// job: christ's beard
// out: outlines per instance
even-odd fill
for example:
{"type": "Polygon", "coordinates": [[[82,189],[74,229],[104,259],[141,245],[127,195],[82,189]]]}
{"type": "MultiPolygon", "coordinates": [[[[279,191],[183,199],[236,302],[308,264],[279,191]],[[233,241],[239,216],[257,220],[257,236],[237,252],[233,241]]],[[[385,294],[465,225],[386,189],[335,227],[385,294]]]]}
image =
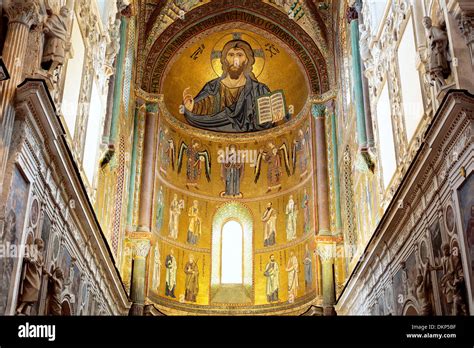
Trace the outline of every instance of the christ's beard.
{"type": "Polygon", "coordinates": [[[237,68],[236,69],[233,65],[228,68],[228,74],[231,79],[235,80],[239,79],[246,66],[245,64],[243,65],[241,65],[237,68]]]}

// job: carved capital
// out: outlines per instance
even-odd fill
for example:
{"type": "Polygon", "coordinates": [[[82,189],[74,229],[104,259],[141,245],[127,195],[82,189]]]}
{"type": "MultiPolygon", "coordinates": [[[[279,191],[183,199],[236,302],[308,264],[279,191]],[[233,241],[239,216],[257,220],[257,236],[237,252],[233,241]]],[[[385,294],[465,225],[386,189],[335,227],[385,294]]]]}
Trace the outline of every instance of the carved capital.
{"type": "Polygon", "coordinates": [[[322,262],[333,262],[334,259],[336,255],[336,249],[334,244],[332,243],[318,243],[317,248],[317,253],[320,258],[322,262]]]}
{"type": "Polygon", "coordinates": [[[5,8],[7,15],[10,24],[15,23],[20,23],[25,25],[29,28],[34,24],[39,22],[40,17],[39,12],[39,8],[38,3],[34,0],[12,0],[10,4],[5,8]]]}
{"type": "Polygon", "coordinates": [[[158,112],[158,104],[156,103],[150,102],[152,103],[147,103],[146,105],[146,109],[147,113],[153,113],[153,114],[158,112]]]}
{"type": "Polygon", "coordinates": [[[146,258],[149,252],[150,248],[150,241],[146,239],[141,239],[143,240],[139,240],[135,241],[134,246],[134,251],[135,257],[142,258],[146,258]]]}
{"type": "Polygon", "coordinates": [[[325,115],[326,105],[322,104],[313,104],[311,110],[313,117],[317,118],[318,117],[324,117],[325,115]]]}

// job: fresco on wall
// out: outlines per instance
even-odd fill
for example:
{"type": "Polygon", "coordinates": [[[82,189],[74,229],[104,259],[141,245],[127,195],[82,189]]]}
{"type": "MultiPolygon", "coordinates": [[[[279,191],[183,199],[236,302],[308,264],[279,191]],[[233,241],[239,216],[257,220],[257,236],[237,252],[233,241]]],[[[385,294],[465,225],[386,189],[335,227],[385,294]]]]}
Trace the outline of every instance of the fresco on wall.
{"type": "Polygon", "coordinates": [[[466,254],[468,260],[471,283],[472,284],[471,289],[474,289],[474,174],[471,174],[466,180],[459,190],[458,192],[459,206],[461,211],[462,231],[462,236],[467,247],[466,254]]]}
{"type": "Polygon", "coordinates": [[[0,257],[0,315],[6,312],[10,288],[12,286],[11,279],[14,279],[13,274],[16,264],[18,260],[16,256],[18,251],[18,247],[22,237],[28,200],[29,186],[26,180],[16,166],[13,171],[11,189],[6,205],[5,221],[2,233],[0,237],[1,246],[6,253],[11,253],[13,257],[0,257]]]}
{"type": "MultiPolygon", "coordinates": [[[[447,290],[448,292],[442,291],[447,288],[445,288],[443,278],[443,273],[444,273],[442,264],[445,262],[445,253],[443,250],[446,245],[442,241],[441,231],[439,222],[436,222],[429,227],[432,250],[434,258],[434,265],[432,265],[435,272],[436,277],[438,281],[439,290],[441,299],[442,311],[445,315],[448,311],[448,304],[451,300],[452,297],[449,290],[447,290]]],[[[449,252],[449,245],[448,247],[448,254],[449,252]]]]}
{"type": "MultiPolygon", "coordinates": [[[[45,267],[48,268],[48,259],[46,259],[48,253],[50,236],[51,232],[51,220],[45,212],[43,219],[40,237],[44,242],[43,255],[45,259],[45,267]]],[[[40,293],[40,298],[41,300],[36,303],[33,307],[31,311],[31,315],[35,315],[39,312],[40,306],[40,302],[43,301],[46,295],[46,291],[45,290],[47,285],[48,277],[43,277],[43,280],[41,284],[40,293]]]]}
{"type": "Polygon", "coordinates": [[[396,315],[402,315],[404,305],[407,301],[416,299],[416,282],[417,266],[416,257],[413,251],[408,258],[400,263],[400,267],[394,277],[393,284],[394,282],[394,292],[396,304],[396,315]]]}
{"type": "Polygon", "coordinates": [[[60,260],[59,266],[63,271],[64,277],[63,290],[63,294],[69,301],[72,307],[71,310],[75,311],[74,310],[74,306],[76,303],[79,292],[81,274],[79,269],[74,259],[66,248],[63,248],[62,252],[62,256],[60,260]]]}

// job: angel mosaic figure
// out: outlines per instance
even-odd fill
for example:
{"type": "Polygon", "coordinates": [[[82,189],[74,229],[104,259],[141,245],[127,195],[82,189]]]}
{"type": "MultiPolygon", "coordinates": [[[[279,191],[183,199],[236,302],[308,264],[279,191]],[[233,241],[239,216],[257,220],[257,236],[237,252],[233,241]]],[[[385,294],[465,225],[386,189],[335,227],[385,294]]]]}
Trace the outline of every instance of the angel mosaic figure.
{"type": "Polygon", "coordinates": [[[280,147],[276,147],[273,143],[269,143],[270,152],[267,152],[262,149],[261,148],[257,157],[256,165],[255,170],[255,178],[254,182],[257,183],[259,179],[262,166],[262,161],[268,163],[267,178],[268,188],[267,193],[275,189],[281,190],[281,177],[283,176],[282,169],[282,162],[283,162],[288,176],[291,176],[289,161],[289,154],[286,143],[283,143],[280,147]]]}
{"type": "Polygon", "coordinates": [[[208,150],[200,150],[200,145],[198,141],[193,141],[192,146],[188,146],[185,142],[181,142],[178,158],[178,175],[181,171],[184,154],[187,156],[186,169],[187,183],[186,185],[188,189],[190,185],[198,188],[197,185],[201,176],[202,166],[204,166],[206,177],[208,182],[210,182],[211,162],[210,156],[208,150]]]}
{"type": "Polygon", "coordinates": [[[169,131],[167,128],[160,130],[159,140],[160,152],[160,170],[165,176],[168,170],[171,163],[172,170],[176,169],[175,168],[175,146],[172,138],[168,136],[169,131]]]}

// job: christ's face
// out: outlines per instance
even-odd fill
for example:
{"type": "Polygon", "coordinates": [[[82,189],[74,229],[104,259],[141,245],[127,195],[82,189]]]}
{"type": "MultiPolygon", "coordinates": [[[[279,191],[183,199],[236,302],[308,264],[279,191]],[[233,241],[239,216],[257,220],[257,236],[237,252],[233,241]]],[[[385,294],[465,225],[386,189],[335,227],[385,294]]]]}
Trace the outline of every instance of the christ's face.
{"type": "Polygon", "coordinates": [[[226,63],[228,67],[228,72],[231,79],[238,79],[241,75],[248,62],[248,59],[243,49],[237,48],[232,48],[227,52],[226,59],[226,63]]]}

